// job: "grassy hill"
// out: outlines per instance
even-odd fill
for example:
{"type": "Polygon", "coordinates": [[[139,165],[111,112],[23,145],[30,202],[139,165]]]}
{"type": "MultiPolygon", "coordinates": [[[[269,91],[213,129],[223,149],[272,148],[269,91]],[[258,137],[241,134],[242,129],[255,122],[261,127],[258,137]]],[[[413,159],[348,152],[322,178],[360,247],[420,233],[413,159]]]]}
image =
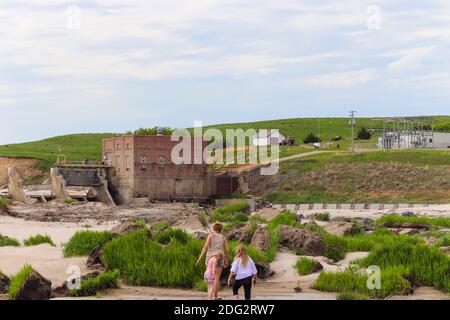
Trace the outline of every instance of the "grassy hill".
{"type": "MultiPolygon", "coordinates": [[[[252,128],[257,130],[262,129],[278,129],[286,136],[291,136],[295,138],[297,144],[301,144],[304,137],[310,132],[317,134],[319,130],[319,122],[320,124],[320,134],[323,141],[327,141],[336,136],[340,136],[346,139],[351,138],[351,127],[349,124],[349,118],[294,118],[290,119],[284,119],[243,123],[225,124],[213,125],[205,128],[216,128],[220,130],[224,133],[226,129],[236,129],[240,128],[246,130],[252,128]]],[[[383,119],[390,119],[388,118],[373,117],[373,118],[356,118],[355,134],[361,127],[383,129],[383,119]]],[[[433,116],[435,123],[445,123],[450,122],[450,116],[433,116]]]]}
{"type": "Polygon", "coordinates": [[[0,146],[0,156],[16,157],[35,158],[41,160],[38,164],[41,169],[46,169],[53,165],[57,159],[57,155],[64,155],[68,157],[68,159],[73,161],[82,160],[85,158],[92,160],[101,160],[101,147],[102,139],[111,137],[114,135],[110,133],[98,133],[94,134],[74,134],[54,137],[38,141],[17,144],[13,144],[0,146]]]}

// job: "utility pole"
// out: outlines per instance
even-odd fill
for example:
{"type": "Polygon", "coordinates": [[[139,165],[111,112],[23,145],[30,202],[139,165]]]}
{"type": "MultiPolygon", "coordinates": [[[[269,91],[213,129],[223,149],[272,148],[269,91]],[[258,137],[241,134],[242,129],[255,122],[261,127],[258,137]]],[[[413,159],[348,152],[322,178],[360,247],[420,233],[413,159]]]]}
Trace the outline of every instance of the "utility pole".
{"type": "Polygon", "coordinates": [[[356,111],[350,111],[351,131],[351,152],[354,152],[354,135],[355,117],[356,111]]]}
{"type": "Polygon", "coordinates": [[[318,120],[318,141],[317,141],[319,144],[319,146],[321,142],[320,137],[320,117],[318,120]]]}

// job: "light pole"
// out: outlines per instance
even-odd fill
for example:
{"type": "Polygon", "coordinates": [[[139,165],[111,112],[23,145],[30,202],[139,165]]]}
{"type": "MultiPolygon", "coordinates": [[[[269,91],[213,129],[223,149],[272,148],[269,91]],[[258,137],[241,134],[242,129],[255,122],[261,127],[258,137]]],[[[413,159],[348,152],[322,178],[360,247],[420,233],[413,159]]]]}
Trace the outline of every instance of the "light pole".
{"type": "Polygon", "coordinates": [[[351,152],[354,152],[354,133],[355,117],[356,111],[350,111],[351,131],[351,152]]]}

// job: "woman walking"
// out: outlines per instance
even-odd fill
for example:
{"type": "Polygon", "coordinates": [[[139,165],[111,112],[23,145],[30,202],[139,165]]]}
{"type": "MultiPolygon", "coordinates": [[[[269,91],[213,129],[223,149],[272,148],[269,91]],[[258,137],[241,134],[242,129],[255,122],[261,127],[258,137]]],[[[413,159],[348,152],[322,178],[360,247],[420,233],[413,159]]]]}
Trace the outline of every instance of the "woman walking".
{"type": "Polygon", "coordinates": [[[234,276],[235,279],[232,290],[233,290],[233,294],[236,300],[239,300],[239,295],[238,291],[242,285],[244,289],[245,300],[251,300],[251,294],[252,284],[256,286],[256,280],[257,270],[254,262],[248,255],[247,251],[244,246],[240,245],[236,251],[236,256],[232,265],[230,273],[228,280],[228,284],[230,287],[234,276]]]}
{"type": "Polygon", "coordinates": [[[214,223],[212,227],[214,231],[209,235],[196,263],[199,264],[206,253],[206,265],[208,262],[209,258],[216,254],[218,252],[225,252],[226,257],[217,260],[216,273],[218,276],[215,277],[213,295],[215,299],[218,299],[218,294],[220,287],[220,278],[224,267],[228,266],[228,261],[230,257],[230,251],[227,242],[226,238],[221,234],[223,227],[223,225],[219,223],[214,223]]]}

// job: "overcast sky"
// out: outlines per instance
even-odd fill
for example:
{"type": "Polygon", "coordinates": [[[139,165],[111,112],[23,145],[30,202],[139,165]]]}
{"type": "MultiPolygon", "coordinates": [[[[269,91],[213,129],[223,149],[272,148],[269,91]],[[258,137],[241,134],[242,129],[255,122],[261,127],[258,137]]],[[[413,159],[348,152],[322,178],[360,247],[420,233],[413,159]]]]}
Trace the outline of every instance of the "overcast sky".
{"type": "Polygon", "coordinates": [[[0,0],[0,144],[31,140],[74,132],[118,132],[157,125],[177,127],[191,127],[196,119],[208,124],[298,117],[331,116],[347,116],[349,109],[359,110],[359,116],[378,116],[436,114],[450,114],[450,0],[344,1],[300,0],[136,0],[0,0]]]}

